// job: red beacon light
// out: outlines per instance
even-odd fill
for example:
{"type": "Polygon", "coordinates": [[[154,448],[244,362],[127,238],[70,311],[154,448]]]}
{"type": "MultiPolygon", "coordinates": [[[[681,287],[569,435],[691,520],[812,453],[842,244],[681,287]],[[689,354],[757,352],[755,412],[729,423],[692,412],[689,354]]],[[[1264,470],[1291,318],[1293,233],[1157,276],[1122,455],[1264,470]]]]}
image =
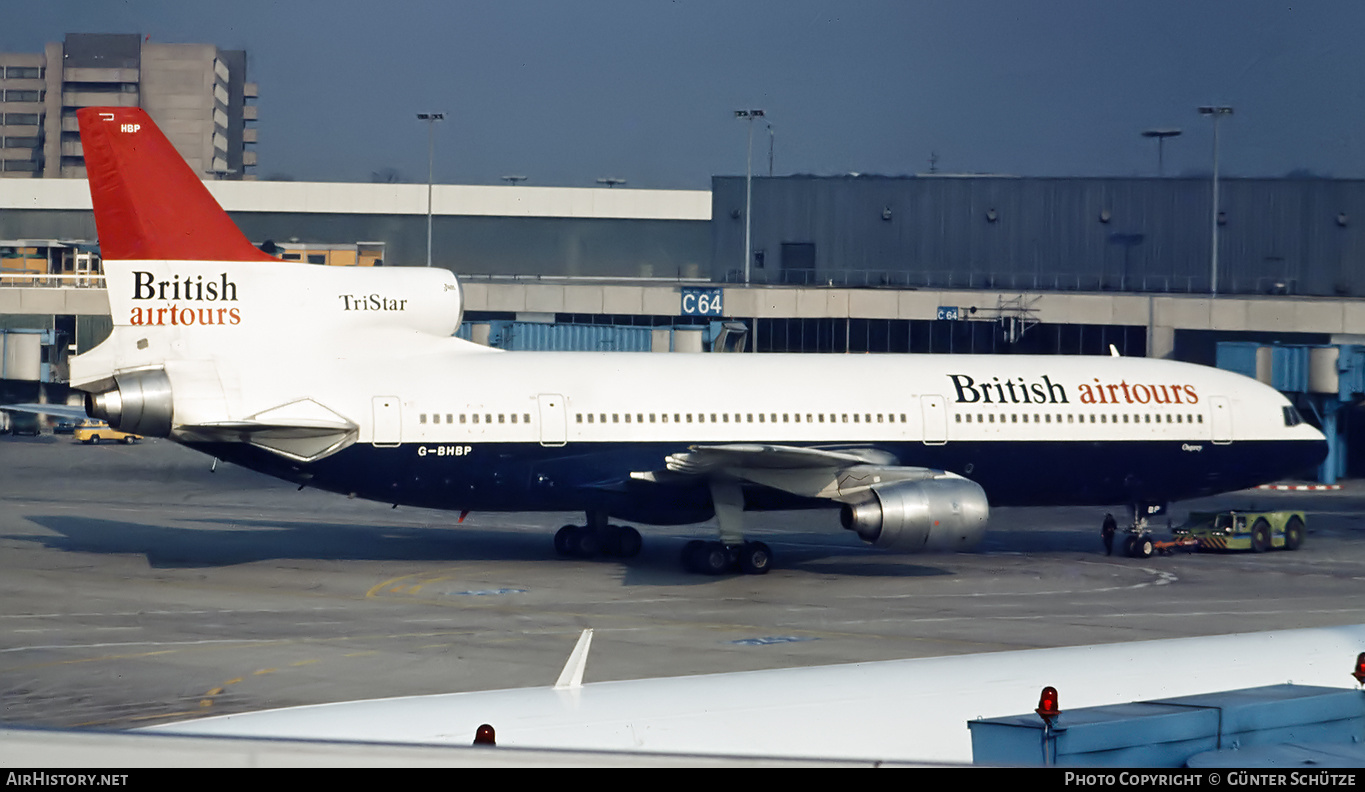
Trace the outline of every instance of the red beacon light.
{"type": "Polygon", "coordinates": [[[473,743],[475,745],[481,745],[494,746],[496,745],[494,728],[488,724],[482,724],[477,728],[473,743]]]}
{"type": "Polygon", "coordinates": [[[1365,685],[1365,652],[1361,652],[1357,657],[1352,675],[1356,679],[1359,684],[1365,685]]]}
{"type": "Polygon", "coordinates": [[[1058,690],[1051,686],[1047,686],[1042,689],[1038,706],[1035,712],[1050,726],[1054,720],[1060,715],[1058,690]]]}

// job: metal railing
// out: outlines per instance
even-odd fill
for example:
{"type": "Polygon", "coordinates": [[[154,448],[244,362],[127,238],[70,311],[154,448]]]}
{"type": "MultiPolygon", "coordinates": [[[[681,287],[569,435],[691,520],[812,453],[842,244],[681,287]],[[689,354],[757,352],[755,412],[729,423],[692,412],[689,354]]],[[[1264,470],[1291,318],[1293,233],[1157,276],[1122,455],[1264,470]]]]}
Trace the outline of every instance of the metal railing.
{"type": "MultiPolygon", "coordinates": [[[[1207,276],[1034,273],[1005,274],[944,270],[938,271],[837,270],[785,269],[775,278],[763,281],[754,280],[752,284],[836,288],[907,288],[1079,292],[1117,292],[1200,295],[1209,292],[1207,276]]],[[[1302,295],[1298,278],[1256,276],[1244,278],[1220,278],[1220,293],[1246,295],[1302,295]]],[[[730,270],[719,281],[726,284],[743,283],[743,271],[730,270]]]]}
{"type": "Polygon", "coordinates": [[[45,288],[105,288],[105,277],[101,274],[84,273],[66,274],[53,274],[0,270],[0,287],[45,288]]]}
{"type": "Polygon", "coordinates": [[[614,283],[638,284],[669,283],[708,284],[713,282],[712,278],[704,276],[691,277],[681,276],[630,276],[596,275],[482,274],[455,274],[461,282],[481,282],[494,283],[503,282],[524,283],[581,284],[614,283]]]}
{"type": "MultiPolygon", "coordinates": [[[[796,286],[838,288],[912,288],[1027,291],[1160,293],[1200,295],[1208,292],[1207,277],[1194,276],[1059,274],[996,274],[953,271],[817,270],[783,270],[779,278],[769,281],[752,281],[753,286],[796,286]]],[[[583,276],[541,275],[459,275],[460,281],[481,283],[610,284],[735,284],[743,282],[742,271],[733,270],[717,281],[702,277],[583,276]]],[[[0,270],[0,287],[43,288],[105,288],[105,276],[91,273],[53,274],[0,270]]],[[[1225,278],[1220,281],[1220,292],[1227,295],[1264,295],[1287,296],[1304,294],[1297,279],[1260,276],[1248,278],[1225,278]]]]}

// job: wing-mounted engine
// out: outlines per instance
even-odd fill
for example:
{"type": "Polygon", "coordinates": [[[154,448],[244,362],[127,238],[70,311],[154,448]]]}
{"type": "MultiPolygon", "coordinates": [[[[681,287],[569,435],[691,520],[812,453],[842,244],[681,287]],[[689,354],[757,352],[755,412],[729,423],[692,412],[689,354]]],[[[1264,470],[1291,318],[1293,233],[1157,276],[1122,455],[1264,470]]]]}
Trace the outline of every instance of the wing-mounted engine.
{"type": "Polygon", "coordinates": [[[985,491],[971,480],[941,470],[897,464],[893,456],[875,448],[827,448],[753,444],[693,445],[687,452],[670,455],[664,471],[631,473],[633,480],[657,482],[703,476],[722,482],[741,482],[772,488],[805,498],[834,500],[842,504],[841,519],[844,528],[855,531],[865,542],[880,548],[909,552],[967,550],[982,538],[990,511],[985,491]]]}
{"type": "Polygon", "coordinates": [[[989,513],[989,504],[984,490],[973,481],[947,472],[933,477],[876,484],[866,489],[856,500],[846,503],[841,510],[841,521],[844,528],[855,531],[863,541],[876,547],[907,552],[968,550],[983,536],[989,513]]]}

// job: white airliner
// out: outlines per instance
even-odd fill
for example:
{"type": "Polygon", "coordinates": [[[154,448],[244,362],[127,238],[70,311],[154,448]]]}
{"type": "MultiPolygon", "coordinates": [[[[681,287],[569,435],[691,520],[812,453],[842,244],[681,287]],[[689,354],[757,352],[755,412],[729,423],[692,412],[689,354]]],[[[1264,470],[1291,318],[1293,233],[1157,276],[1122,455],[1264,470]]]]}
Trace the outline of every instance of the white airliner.
{"type": "MultiPolygon", "coordinates": [[[[1043,686],[1057,688],[1064,727],[1068,710],[1289,683],[1348,689],[1358,687],[1351,675],[1365,650],[1365,625],[1347,626],[745,672],[582,684],[589,632],[584,634],[555,686],[334,703],[207,718],[153,727],[149,730],[209,736],[470,745],[481,724],[493,726],[498,746],[707,755],[967,763],[974,761],[968,721],[1028,714],[1036,709],[1043,686]]],[[[1359,745],[1341,747],[1361,753],[1359,745]]]]}
{"type": "Polygon", "coordinates": [[[554,543],[562,554],[635,555],[641,534],[610,520],[667,525],[718,520],[718,541],[689,543],[683,561],[695,571],[765,573],[772,563],[769,547],[743,538],[743,511],[840,506],[843,526],[876,547],[907,551],[967,549],[983,535],[990,505],[1129,504],[1137,527],[1168,502],[1248,487],[1309,469],[1325,456],[1325,441],[1277,391],[1237,374],[1160,359],[1061,356],[539,353],[495,351],[452,337],[462,319],[461,291],[451,272],[427,268],[343,268],[279,261],[252,247],[142,109],[89,107],[78,112],[114,327],[108,340],[71,363],[71,385],[88,392],[86,410],[122,431],[174,439],[201,452],[307,486],[390,503],[466,511],[582,511],[586,525],[560,528],[554,543]]]}

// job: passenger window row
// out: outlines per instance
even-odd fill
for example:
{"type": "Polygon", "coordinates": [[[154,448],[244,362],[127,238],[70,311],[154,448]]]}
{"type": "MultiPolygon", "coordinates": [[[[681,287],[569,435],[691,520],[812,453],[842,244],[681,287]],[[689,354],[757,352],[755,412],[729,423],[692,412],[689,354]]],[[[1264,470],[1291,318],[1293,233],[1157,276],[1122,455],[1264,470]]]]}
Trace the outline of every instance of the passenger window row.
{"type": "Polygon", "coordinates": [[[907,414],[876,413],[805,413],[676,413],[576,413],[576,423],[628,424],[632,423],[709,423],[713,424],[774,423],[907,423],[907,414]]]}
{"type": "MultiPolygon", "coordinates": [[[[459,414],[445,413],[444,418],[444,424],[455,424],[457,419],[459,424],[481,424],[504,423],[518,424],[519,420],[518,414],[512,413],[481,413],[459,414]]],[[[430,413],[431,423],[437,425],[442,424],[442,414],[430,413]]],[[[531,416],[528,412],[520,415],[520,423],[531,424],[531,416]]],[[[419,416],[419,424],[427,424],[429,415],[422,412],[419,416]]]]}
{"type": "MultiPolygon", "coordinates": [[[[908,423],[906,413],[673,413],[580,413],[574,414],[578,424],[685,423],[740,424],[747,423],[856,423],[908,423]]],[[[1088,414],[1017,413],[999,414],[984,412],[955,414],[956,423],[1035,423],[1148,424],[1163,423],[1163,414],[1142,413],[1088,414]]],[[[531,414],[500,413],[420,413],[419,424],[531,424],[531,414]]],[[[1168,413],[1164,414],[1164,424],[1205,423],[1203,414],[1168,413]]]]}

